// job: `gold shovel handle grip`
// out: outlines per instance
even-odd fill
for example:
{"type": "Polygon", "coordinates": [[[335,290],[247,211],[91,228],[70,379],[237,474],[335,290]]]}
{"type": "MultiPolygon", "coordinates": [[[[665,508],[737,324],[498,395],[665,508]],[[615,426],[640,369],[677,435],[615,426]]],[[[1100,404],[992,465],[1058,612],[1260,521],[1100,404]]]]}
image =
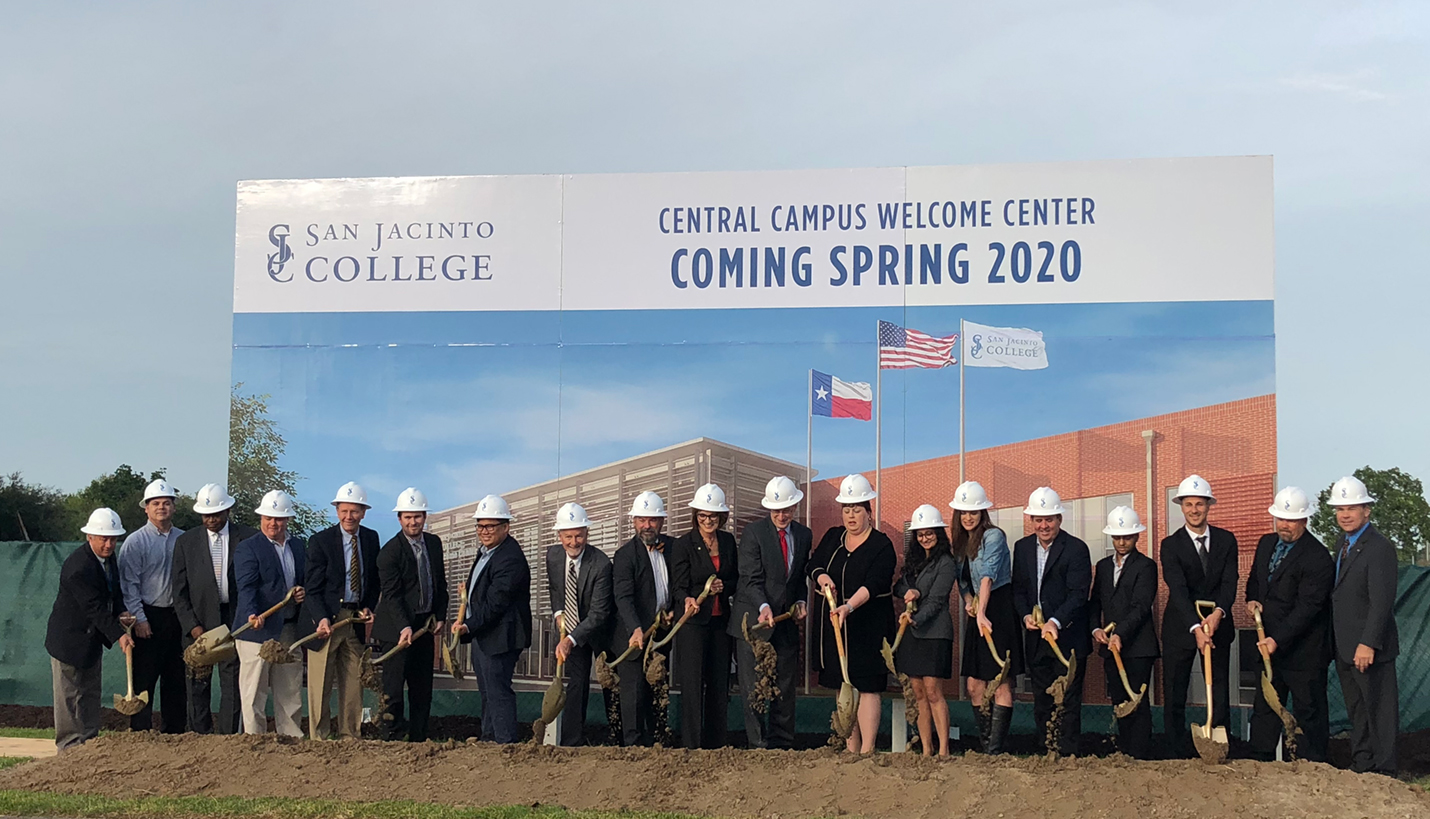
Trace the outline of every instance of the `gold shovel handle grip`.
{"type": "MultiPolygon", "coordinates": [[[[1071,661],[1064,655],[1059,646],[1056,639],[1043,632],[1042,637],[1052,648],[1059,662],[1065,667],[1070,667],[1071,661]]],[[[1040,630],[1046,624],[1040,606],[1035,606],[1033,613],[1035,623],[1040,630]]]]}
{"type": "Polygon", "coordinates": [[[1253,612],[1258,638],[1258,648],[1263,660],[1266,675],[1269,679],[1272,675],[1272,671],[1269,653],[1265,647],[1260,645],[1260,641],[1264,641],[1266,637],[1264,626],[1260,611],[1253,612]]]}
{"type": "MultiPolygon", "coordinates": [[[[621,654],[606,664],[614,668],[628,659],[636,652],[643,649],[639,646],[629,646],[621,654]]],[[[646,644],[649,644],[650,637],[658,627],[660,622],[662,613],[657,611],[654,621],[646,632],[646,644]]],[[[604,659],[606,653],[602,652],[602,658],[604,659]]]]}
{"type": "MultiPolygon", "coordinates": [[[[289,590],[281,601],[258,616],[265,621],[290,603],[298,587],[289,588],[289,590]]],[[[249,621],[244,623],[230,633],[229,637],[232,638],[252,628],[252,623],[249,621]]]]}
{"type": "MultiPolygon", "coordinates": [[[[339,627],[353,623],[365,623],[369,622],[371,618],[359,616],[352,617],[341,619],[331,625],[329,630],[336,631],[339,627]]],[[[289,652],[293,651],[306,644],[320,638],[316,631],[308,635],[295,641],[292,645],[287,648],[289,652]]]]}
{"type": "MultiPolygon", "coordinates": [[[[435,626],[436,620],[435,615],[429,615],[426,621],[421,628],[413,632],[411,640],[414,641],[424,635],[435,626]]],[[[379,665],[398,653],[411,646],[411,642],[405,645],[398,645],[388,651],[379,657],[373,660],[374,665],[379,665]]]]}
{"type": "Polygon", "coordinates": [[[713,574],[706,579],[702,590],[695,600],[695,608],[686,610],[676,623],[661,640],[649,644],[646,650],[648,656],[650,652],[660,648],[669,643],[680,629],[710,595],[713,585],[717,577],[713,574]]]}

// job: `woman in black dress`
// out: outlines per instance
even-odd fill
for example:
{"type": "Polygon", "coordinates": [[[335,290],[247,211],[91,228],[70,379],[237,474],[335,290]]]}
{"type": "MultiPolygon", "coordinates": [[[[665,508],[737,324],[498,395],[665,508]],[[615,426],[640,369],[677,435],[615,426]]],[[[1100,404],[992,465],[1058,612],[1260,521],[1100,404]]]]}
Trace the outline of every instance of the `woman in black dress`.
{"type": "Polygon", "coordinates": [[[984,632],[990,633],[999,653],[1010,657],[1011,666],[995,693],[990,718],[985,725],[980,716],[980,730],[986,754],[1001,753],[1010,727],[1013,710],[1013,681],[1023,671],[1022,626],[1013,602],[1009,548],[1004,532],[992,524],[987,510],[993,506],[982,486],[973,480],[959,486],[950,504],[956,515],[953,525],[952,553],[956,561],[967,561],[968,573],[961,572],[959,578],[968,619],[963,640],[961,666],[966,676],[969,696],[976,709],[982,701],[986,684],[998,676],[1000,669],[987,645],[984,632]]]}
{"type": "MultiPolygon", "coordinates": [[[[832,588],[839,603],[832,616],[844,630],[850,681],[859,692],[857,722],[846,744],[849,752],[872,753],[881,713],[880,694],[887,689],[887,670],[880,651],[884,640],[892,637],[894,621],[891,591],[897,556],[890,538],[873,527],[871,502],[877,495],[863,475],[854,474],[843,479],[836,501],[842,505],[843,525],[830,527],[810,558],[810,575],[818,589],[832,588]]],[[[821,632],[819,655],[819,681],[823,687],[839,689],[843,682],[833,626],[830,622],[826,603],[822,602],[817,622],[821,632]]]]}
{"type": "Polygon", "coordinates": [[[949,716],[942,685],[952,676],[954,625],[948,605],[962,565],[952,558],[945,522],[933,505],[925,504],[914,510],[905,550],[902,572],[894,587],[894,594],[905,603],[916,602],[917,608],[912,615],[900,613],[899,623],[909,622],[895,658],[895,669],[908,677],[918,702],[918,729],[925,757],[933,754],[932,732],[937,732],[939,756],[949,756],[949,716]]]}
{"type": "Polygon", "coordinates": [[[726,745],[732,639],[726,632],[738,576],[736,538],[724,528],[730,516],[723,491],[713,483],[700,487],[689,505],[692,510],[691,530],[673,542],[670,549],[670,594],[674,611],[695,611],[677,634],[673,675],[681,693],[681,734],[685,748],[714,748],[726,745]],[[695,604],[708,578],[712,577],[711,593],[696,610],[695,604]]]}

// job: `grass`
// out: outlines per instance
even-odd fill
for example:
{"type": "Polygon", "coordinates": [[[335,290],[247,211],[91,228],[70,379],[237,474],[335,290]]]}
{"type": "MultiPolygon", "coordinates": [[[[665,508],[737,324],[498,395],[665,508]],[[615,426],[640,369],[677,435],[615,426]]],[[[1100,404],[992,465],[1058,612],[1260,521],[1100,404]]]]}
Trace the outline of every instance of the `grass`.
{"type": "Polygon", "coordinates": [[[189,819],[193,817],[257,817],[263,819],[440,819],[692,819],[681,814],[638,812],[571,811],[556,807],[498,806],[490,807],[460,807],[409,801],[352,802],[333,800],[292,798],[172,797],[117,798],[98,796],[58,794],[0,789],[0,815],[87,817],[103,817],[107,819],[148,819],[153,816],[168,819],[189,819]]]}
{"type": "Polygon", "coordinates": [[[2,770],[19,764],[25,762],[30,761],[29,757],[0,756],[0,770],[2,770]]]}
{"type": "Polygon", "coordinates": [[[1430,775],[1411,781],[1411,784],[1419,787],[1428,792],[1430,792],[1430,775]]]}
{"type": "Polygon", "coordinates": [[[48,739],[53,740],[55,736],[54,728],[16,728],[0,727],[0,737],[11,738],[29,738],[48,739]]]}

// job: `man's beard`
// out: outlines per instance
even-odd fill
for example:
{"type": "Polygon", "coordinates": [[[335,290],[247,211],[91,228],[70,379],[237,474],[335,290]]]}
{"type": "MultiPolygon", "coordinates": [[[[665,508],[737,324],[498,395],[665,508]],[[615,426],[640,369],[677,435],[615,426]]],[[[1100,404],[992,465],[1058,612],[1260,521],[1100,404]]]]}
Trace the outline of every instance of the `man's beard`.
{"type": "Polygon", "coordinates": [[[659,541],[659,533],[652,531],[642,531],[637,534],[642,544],[648,547],[656,545],[659,541]]]}

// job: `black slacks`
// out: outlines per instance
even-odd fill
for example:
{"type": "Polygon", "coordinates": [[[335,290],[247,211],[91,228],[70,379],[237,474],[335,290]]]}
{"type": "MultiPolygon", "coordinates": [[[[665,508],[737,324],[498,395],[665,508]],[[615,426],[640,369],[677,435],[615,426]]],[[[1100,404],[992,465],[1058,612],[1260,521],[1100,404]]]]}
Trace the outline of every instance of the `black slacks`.
{"type": "MultiPolygon", "coordinates": [[[[1025,638],[1025,670],[1033,687],[1034,699],[1034,717],[1040,743],[1046,745],[1047,727],[1054,710],[1054,699],[1046,690],[1056,679],[1065,675],[1068,670],[1057,658],[1051,646],[1036,633],[1027,632],[1025,638]]],[[[1078,654],[1076,672],[1064,695],[1063,710],[1057,733],[1058,745],[1056,752],[1063,755],[1074,755],[1078,752],[1081,730],[1081,713],[1087,658],[1078,654]]],[[[1063,649],[1065,657],[1070,653],[1063,649]]]]}
{"type": "Polygon", "coordinates": [[[149,691],[149,701],[141,711],[131,717],[130,726],[131,731],[152,730],[153,708],[157,703],[156,693],[163,693],[163,706],[161,710],[162,732],[168,734],[184,733],[188,721],[187,667],[183,661],[183,637],[179,620],[173,608],[144,605],[144,612],[151,630],[150,638],[135,638],[135,648],[133,654],[135,693],[149,691]]]}
{"type": "MultiPolygon", "coordinates": [[[[194,678],[191,670],[186,674],[188,697],[188,729],[198,734],[237,734],[241,730],[238,687],[239,659],[234,657],[204,671],[201,678],[194,678]],[[219,713],[216,722],[212,712],[212,683],[215,672],[218,677],[220,696],[219,713]]],[[[231,605],[220,605],[220,613],[224,623],[232,622],[233,613],[231,605]]],[[[183,641],[185,647],[194,641],[185,635],[183,641]]]]}
{"type": "Polygon", "coordinates": [[[590,645],[572,647],[564,666],[565,684],[567,699],[561,715],[558,736],[560,745],[570,747],[585,746],[585,730],[590,690],[590,680],[593,663],[593,650],[590,645]]]}
{"type": "MultiPolygon", "coordinates": [[[[621,663],[616,669],[620,687],[620,707],[622,731],[622,745],[627,746],[649,746],[654,744],[658,725],[663,725],[665,721],[656,719],[653,689],[646,680],[643,664],[644,652],[637,652],[629,659],[621,663]]],[[[668,664],[670,646],[658,650],[664,654],[668,664]]]]}
{"type": "MultiPolygon", "coordinates": [[[[404,732],[408,741],[421,742],[427,739],[433,687],[434,637],[429,633],[417,638],[404,650],[381,665],[382,686],[386,702],[380,722],[380,735],[383,740],[399,739],[404,732]],[[406,689],[406,707],[404,710],[404,685],[406,689]]],[[[383,653],[396,646],[396,641],[379,644],[379,653],[383,653]]]]}
{"type": "Polygon", "coordinates": [[[682,740],[685,748],[721,748],[727,743],[731,648],[732,639],[726,632],[728,614],[711,620],[702,626],[688,621],[676,635],[674,658],[676,665],[672,675],[680,689],[682,740]]]}
{"type": "MultiPolygon", "coordinates": [[[[1289,707],[1302,733],[1297,745],[1296,753],[1299,759],[1322,762],[1326,759],[1329,731],[1327,691],[1329,666],[1312,671],[1283,669],[1274,665],[1274,654],[1272,684],[1284,707],[1289,707]]],[[[1283,731],[1282,722],[1264,698],[1259,673],[1250,727],[1250,745],[1256,758],[1268,761],[1274,759],[1276,744],[1283,731]]]]}
{"type": "Polygon", "coordinates": [[[1377,660],[1363,672],[1358,671],[1354,664],[1337,660],[1336,665],[1351,726],[1352,770],[1356,772],[1374,772],[1394,776],[1397,771],[1396,741],[1399,728],[1398,682],[1394,661],[1377,660]]]}
{"type": "Polygon", "coordinates": [[[744,704],[744,722],[749,748],[789,749],[794,745],[796,719],[796,692],[798,683],[800,647],[797,628],[787,622],[777,627],[772,644],[777,654],[775,682],[779,694],[768,706],[767,717],[755,712],[751,707],[751,695],[757,683],[756,659],[752,647],[744,639],[732,638],[736,653],[738,678],[744,704]],[[788,625],[794,635],[793,639],[780,639],[779,629],[788,625]]]}
{"type": "MultiPolygon", "coordinates": [[[[1147,692],[1133,713],[1117,720],[1117,747],[1120,752],[1137,759],[1151,759],[1153,750],[1152,739],[1153,727],[1149,692],[1147,692]]],[[[1150,684],[1155,658],[1123,657],[1129,684],[1134,693],[1141,690],[1143,685],[1150,684]]],[[[1104,657],[1104,674],[1109,698],[1114,707],[1131,699],[1123,685],[1113,657],[1104,657]]]]}
{"type": "MultiPolygon", "coordinates": [[[[1196,661],[1202,655],[1194,647],[1190,649],[1177,646],[1165,646],[1163,651],[1165,708],[1164,715],[1165,740],[1169,758],[1192,758],[1196,755],[1191,736],[1187,713],[1187,698],[1191,686],[1195,685],[1198,691],[1205,691],[1204,677],[1198,675],[1194,682],[1191,677],[1196,661]]],[[[1212,648],[1213,694],[1212,725],[1225,727],[1229,725],[1229,666],[1231,646],[1229,642],[1224,646],[1212,648]]],[[[1198,712],[1194,720],[1204,725],[1205,712],[1198,712]]]]}

